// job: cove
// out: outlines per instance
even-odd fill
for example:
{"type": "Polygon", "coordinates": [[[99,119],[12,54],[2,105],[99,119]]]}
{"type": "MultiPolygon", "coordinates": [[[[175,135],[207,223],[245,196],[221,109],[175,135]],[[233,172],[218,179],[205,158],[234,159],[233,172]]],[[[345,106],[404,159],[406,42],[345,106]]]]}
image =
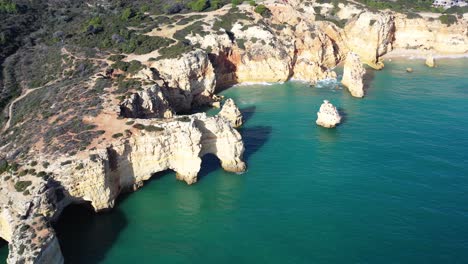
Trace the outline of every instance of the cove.
{"type": "MultiPolygon", "coordinates": [[[[245,124],[240,130],[246,145],[247,172],[241,175],[223,172],[214,156],[204,158],[200,181],[192,187],[176,180],[173,172],[158,174],[139,191],[121,198],[113,211],[96,215],[84,206],[67,208],[56,227],[67,263],[347,263],[468,263],[468,165],[468,117],[467,112],[468,92],[467,59],[438,61],[439,67],[434,69],[426,68],[420,60],[393,61],[383,71],[370,71],[367,96],[363,99],[352,98],[339,84],[331,82],[311,86],[300,82],[266,85],[238,85],[222,92],[224,96],[233,98],[244,113],[245,124]],[[329,130],[315,125],[316,114],[323,99],[329,100],[345,114],[345,120],[337,129],[329,130]],[[411,75],[405,72],[406,66],[415,69],[411,75]]],[[[1,244],[0,253],[6,259],[6,244],[1,244]]]]}

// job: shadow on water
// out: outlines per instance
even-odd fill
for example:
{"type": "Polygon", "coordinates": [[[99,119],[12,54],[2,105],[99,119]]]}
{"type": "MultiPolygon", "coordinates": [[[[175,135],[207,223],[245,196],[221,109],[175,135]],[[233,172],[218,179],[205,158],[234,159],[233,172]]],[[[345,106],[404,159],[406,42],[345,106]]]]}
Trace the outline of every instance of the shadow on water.
{"type": "Polygon", "coordinates": [[[217,170],[221,168],[220,161],[214,154],[206,154],[206,155],[202,157],[202,162],[200,171],[198,175],[198,181],[201,181],[204,177],[217,170]]]}
{"type": "Polygon", "coordinates": [[[271,136],[272,132],[272,126],[254,126],[256,127],[242,128],[240,131],[242,136],[244,140],[245,149],[244,156],[244,160],[248,163],[250,157],[258,151],[267,143],[271,136]]]}
{"type": "Polygon", "coordinates": [[[343,108],[339,107],[337,109],[341,117],[341,122],[338,126],[338,127],[342,125],[347,122],[348,116],[346,112],[345,112],[343,108]]]}
{"type": "Polygon", "coordinates": [[[99,213],[95,213],[90,204],[90,203],[76,205],[71,205],[66,208],[58,221],[54,225],[66,263],[75,263],[79,264],[84,263],[90,264],[99,263],[104,260],[107,253],[118,238],[120,233],[127,225],[127,220],[123,213],[117,208],[107,212],[99,213]]]}
{"type": "Polygon", "coordinates": [[[248,107],[240,109],[241,112],[243,116],[244,123],[246,123],[252,118],[256,111],[256,106],[252,106],[248,107]]]}
{"type": "Polygon", "coordinates": [[[371,68],[367,68],[366,71],[366,72],[363,78],[363,82],[364,88],[363,86],[364,92],[364,94],[368,94],[367,93],[372,81],[373,81],[375,77],[375,72],[377,71],[371,68]]]}

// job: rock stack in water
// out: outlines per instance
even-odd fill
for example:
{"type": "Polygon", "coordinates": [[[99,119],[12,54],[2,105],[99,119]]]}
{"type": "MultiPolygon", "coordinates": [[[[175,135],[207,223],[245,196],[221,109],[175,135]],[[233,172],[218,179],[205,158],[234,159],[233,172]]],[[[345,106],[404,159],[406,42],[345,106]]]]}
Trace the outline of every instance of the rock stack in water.
{"type": "Polygon", "coordinates": [[[219,115],[229,121],[234,128],[236,128],[240,127],[243,123],[243,119],[242,114],[239,109],[236,105],[233,99],[229,98],[230,99],[227,99],[222,108],[219,114],[219,115]]]}
{"type": "Polygon", "coordinates": [[[318,113],[317,114],[318,118],[317,116],[316,124],[323,127],[328,128],[333,128],[341,122],[341,117],[336,107],[327,100],[324,100],[323,104],[322,104],[318,113]]]}
{"type": "Polygon", "coordinates": [[[433,56],[432,55],[431,53],[426,59],[426,63],[425,61],[426,66],[430,67],[431,68],[435,67],[435,60],[433,56]]]}
{"type": "Polygon", "coordinates": [[[363,78],[366,72],[360,59],[359,55],[351,52],[347,54],[344,66],[344,72],[343,77],[342,84],[347,87],[352,96],[362,98],[364,95],[364,89],[363,78]]]}

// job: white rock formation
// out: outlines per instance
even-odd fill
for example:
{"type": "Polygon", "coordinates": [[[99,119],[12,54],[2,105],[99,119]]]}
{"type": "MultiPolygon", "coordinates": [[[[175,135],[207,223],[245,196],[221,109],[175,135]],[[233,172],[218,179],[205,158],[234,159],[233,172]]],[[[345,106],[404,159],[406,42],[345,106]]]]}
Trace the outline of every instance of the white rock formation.
{"type": "Polygon", "coordinates": [[[235,103],[233,99],[229,98],[230,99],[227,99],[218,115],[229,121],[234,128],[237,128],[243,125],[243,118],[242,114],[239,109],[235,103]]]}
{"type": "Polygon", "coordinates": [[[345,60],[343,77],[342,84],[347,87],[352,96],[360,98],[364,97],[364,89],[363,78],[366,72],[360,59],[358,55],[354,53],[350,52],[347,56],[346,60],[345,60]]]}
{"type": "Polygon", "coordinates": [[[210,104],[215,90],[216,81],[214,69],[205,51],[199,49],[194,51],[184,54],[179,58],[175,59],[168,59],[158,60],[152,63],[151,67],[156,69],[159,78],[163,79],[167,87],[163,91],[172,108],[177,112],[190,110],[193,105],[201,105],[210,104]]]}
{"type": "Polygon", "coordinates": [[[143,91],[138,92],[133,94],[124,100],[120,106],[120,116],[127,118],[170,118],[174,116],[174,112],[170,106],[169,103],[158,85],[154,85],[151,87],[147,88],[143,91]]]}
{"type": "Polygon", "coordinates": [[[433,54],[431,54],[427,56],[425,63],[428,67],[432,68],[435,67],[435,60],[433,56],[431,55],[433,54]]]}
{"type": "Polygon", "coordinates": [[[203,113],[190,116],[177,117],[172,121],[164,122],[153,119],[137,119],[138,124],[153,128],[140,130],[133,128],[127,137],[110,142],[106,148],[91,151],[86,155],[79,155],[57,159],[47,167],[46,171],[51,174],[51,178],[46,181],[39,177],[31,175],[23,176],[20,180],[33,182],[30,195],[15,191],[13,179],[4,184],[12,191],[0,191],[0,236],[10,242],[9,264],[18,263],[64,263],[55,233],[48,223],[52,219],[58,217],[63,208],[72,203],[89,201],[96,211],[112,208],[118,195],[124,191],[133,191],[142,186],[144,181],[150,179],[154,173],[169,170],[175,171],[177,179],[182,180],[189,184],[195,183],[200,170],[203,156],[209,153],[216,155],[227,172],[243,172],[247,168],[242,159],[244,148],[241,135],[221,116],[208,117],[203,113]],[[62,194],[57,196],[58,191],[62,194]]]}
{"type": "Polygon", "coordinates": [[[336,107],[327,100],[324,100],[323,103],[320,108],[319,112],[317,112],[317,117],[316,124],[323,127],[328,128],[333,128],[337,126],[341,121],[341,117],[336,107]]]}

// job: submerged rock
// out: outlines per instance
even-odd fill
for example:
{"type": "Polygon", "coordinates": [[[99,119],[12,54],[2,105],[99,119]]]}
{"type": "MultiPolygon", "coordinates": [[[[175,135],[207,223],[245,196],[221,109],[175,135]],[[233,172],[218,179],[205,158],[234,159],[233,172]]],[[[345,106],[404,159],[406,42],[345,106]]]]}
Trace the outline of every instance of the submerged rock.
{"type": "Polygon", "coordinates": [[[425,64],[427,64],[425,65],[431,68],[435,67],[435,60],[433,56],[431,55],[433,54],[431,54],[427,56],[425,64]]]}
{"type": "Polygon", "coordinates": [[[233,99],[229,98],[230,99],[227,99],[223,106],[221,111],[220,111],[219,115],[229,121],[234,128],[236,128],[240,127],[243,123],[243,119],[242,114],[239,109],[236,105],[233,99]]]}
{"type": "Polygon", "coordinates": [[[333,128],[341,122],[341,117],[336,107],[327,100],[324,100],[324,101],[320,108],[319,112],[317,112],[317,117],[316,124],[323,127],[328,128],[333,128]]]}
{"type": "Polygon", "coordinates": [[[410,67],[406,68],[406,70],[408,73],[412,73],[413,71],[414,70],[410,67]]]}
{"type": "Polygon", "coordinates": [[[351,52],[347,56],[344,66],[344,72],[343,77],[342,84],[347,87],[352,96],[362,98],[364,95],[364,89],[363,78],[366,72],[360,59],[359,55],[351,52]]]}

